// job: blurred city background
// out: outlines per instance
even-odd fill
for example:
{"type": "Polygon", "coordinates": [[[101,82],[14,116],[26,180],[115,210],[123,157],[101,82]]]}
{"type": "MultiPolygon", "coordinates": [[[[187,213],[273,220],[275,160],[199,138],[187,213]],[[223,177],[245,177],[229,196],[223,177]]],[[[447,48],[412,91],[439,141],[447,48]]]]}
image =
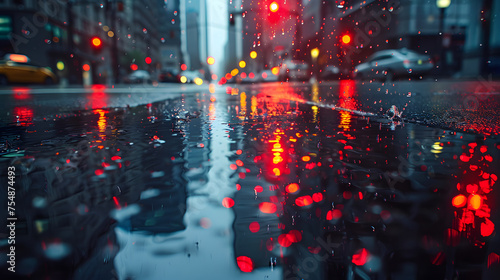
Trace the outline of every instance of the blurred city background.
{"type": "MultiPolygon", "coordinates": [[[[500,10],[500,1],[486,0],[475,1],[459,0],[365,0],[340,1],[278,0],[247,1],[241,0],[148,0],[142,1],[122,0],[72,0],[66,1],[0,0],[0,58],[13,53],[26,55],[31,64],[49,68],[55,75],[51,82],[65,84],[110,84],[130,82],[130,73],[139,70],[150,80],[179,82],[179,74],[183,71],[188,83],[193,75],[205,81],[244,81],[247,76],[261,76],[265,70],[280,76],[285,61],[300,61],[314,77],[321,78],[331,72],[338,78],[351,78],[356,66],[378,51],[389,49],[407,49],[428,57],[433,66],[426,76],[458,78],[497,75],[500,71],[500,20],[496,15],[500,10]]],[[[17,58],[23,62],[26,58],[17,58]]]]}

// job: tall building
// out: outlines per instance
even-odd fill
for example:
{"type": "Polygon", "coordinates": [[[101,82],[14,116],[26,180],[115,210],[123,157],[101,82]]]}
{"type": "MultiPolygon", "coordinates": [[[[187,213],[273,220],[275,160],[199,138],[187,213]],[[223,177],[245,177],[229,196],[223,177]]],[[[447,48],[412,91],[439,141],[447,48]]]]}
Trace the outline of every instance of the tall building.
{"type": "Polygon", "coordinates": [[[181,47],[183,58],[188,70],[196,70],[202,68],[202,62],[206,56],[206,46],[203,39],[207,33],[205,18],[205,0],[193,0],[189,1],[181,1],[180,5],[181,19],[181,47]]]}
{"type": "Polygon", "coordinates": [[[160,54],[161,68],[174,73],[179,72],[180,66],[183,62],[183,59],[181,51],[181,32],[180,9],[180,0],[171,0],[164,3],[164,13],[161,15],[163,18],[159,27],[159,31],[161,38],[160,54]]]}
{"type": "Polygon", "coordinates": [[[9,53],[20,53],[29,56],[32,63],[52,68],[61,80],[73,83],[102,83],[119,82],[130,70],[129,65],[134,62],[141,68],[153,71],[160,67],[160,44],[159,27],[161,23],[164,1],[156,0],[135,1],[129,0],[116,0],[102,1],[102,3],[76,0],[69,2],[58,1],[12,0],[0,1],[0,56],[9,53]],[[91,42],[94,37],[100,37],[102,44],[99,48],[93,47],[91,42]],[[146,56],[151,57],[152,63],[148,66],[144,61],[146,56]]]}

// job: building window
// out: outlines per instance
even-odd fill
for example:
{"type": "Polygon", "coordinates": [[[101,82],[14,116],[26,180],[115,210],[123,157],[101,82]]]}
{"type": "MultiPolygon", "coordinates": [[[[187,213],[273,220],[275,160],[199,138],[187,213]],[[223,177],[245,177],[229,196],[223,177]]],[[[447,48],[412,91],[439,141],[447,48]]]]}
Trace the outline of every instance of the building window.
{"type": "Polygon", "coordinates": [[[8,39],[10,34],[12,31],[12,20],[10,16],[0,16],[0,39],[8,39]]]}

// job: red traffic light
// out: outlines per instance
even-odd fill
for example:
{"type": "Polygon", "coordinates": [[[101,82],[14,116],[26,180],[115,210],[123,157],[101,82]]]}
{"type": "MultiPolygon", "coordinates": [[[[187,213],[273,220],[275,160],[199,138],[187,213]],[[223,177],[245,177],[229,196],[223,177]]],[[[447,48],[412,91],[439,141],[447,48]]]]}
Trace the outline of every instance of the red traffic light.
{"type": "Polygon", "coordinates": [[[146,64],[151,64],[152,62],[152,61],[151,57],[146,57],[145,60],[146,64]]]}
{"type": "Polygon", "coordinates": [[[133,64],[130,65],[131,70],[134,71],[138,70],[138,65],[133,63],[133,64]]]}
{"type": "Polygon", "coordinates": [[[279,10],[279,6],[277,2],[273,1],[275,2],[272,2],[269,6],[270,11],[274,13],[278,11],[279,10]]]}
{"type": "Polygon", "coordinates": [[[101,47],[102,43],[101,39],[98,37],[93,37],[91,40],[92,45],[97,48],[100,47],[101,47]]]}

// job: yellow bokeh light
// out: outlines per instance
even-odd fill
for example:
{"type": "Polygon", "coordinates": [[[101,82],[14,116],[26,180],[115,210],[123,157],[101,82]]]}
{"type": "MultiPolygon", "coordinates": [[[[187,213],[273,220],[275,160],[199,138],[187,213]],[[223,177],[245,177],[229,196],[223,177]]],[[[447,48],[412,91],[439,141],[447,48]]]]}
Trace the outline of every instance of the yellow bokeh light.
{"type": "Polygon", "coordinates": [[[279,67],[275,66],[277,67],[273,67],[272,70],[271,70],[274,75],[278,75],[279,73],[279,67]]]}
{"type": "Polygon", "coordinates": [[[182,83],[186,83],[187,81],[187,77],[183,76],[180,77],[180,82],[182,83]]]}
{"type": "Polygon", "coordinates": [[[209,65],[213,65],[215,63],[215,59],[211,56],[210,56],[207,58],[207,62],[209,65]]]}
{"type": "Polygon", "coordinates": [[[317,48],[315,48],[311,50],[311,56],[314,60],[315,59],[319,56],[319,49],[317,48]]]}
{"type": "Polygon", "coordinates": [[[236,76],[239,72],[239,70],[235,68],[235,69],[232,70],[231,73],[232,76],[236,76]]]}
{"type": "Polygon", "coordinates": [[[65,66],[64,62],[60,61],[58,61],[56,65],[57,69],[61,71],[63,71],[65,67],[65,66]]]}
{"type": "Polygon", "coordinates": [[[239,62],[239,67],[241,68],[245,68],[246,66],[246,62],[242,60],[242,61],[239,62]]]}
{"type": "Polygon", "coordinates": [[[107,35],[110,37],[114,37],[114,32],[112,31],[108,31],[107,35]]]}
{"type": "Polygon", "coordinates": [[[255,51],[251,51],[250,53],[250,57],[253,59],[255,59],[257,56],[257,52],[255,51]]]}
{"type": "Polygon", "coordinates": [[[194,79],[194,83],[197,85],[202,85],[203,84],[203,80],[202,79],[197,77],[197,78],[194,79]]]}

